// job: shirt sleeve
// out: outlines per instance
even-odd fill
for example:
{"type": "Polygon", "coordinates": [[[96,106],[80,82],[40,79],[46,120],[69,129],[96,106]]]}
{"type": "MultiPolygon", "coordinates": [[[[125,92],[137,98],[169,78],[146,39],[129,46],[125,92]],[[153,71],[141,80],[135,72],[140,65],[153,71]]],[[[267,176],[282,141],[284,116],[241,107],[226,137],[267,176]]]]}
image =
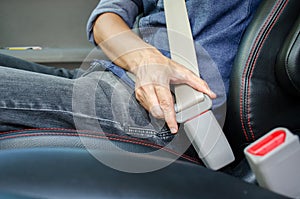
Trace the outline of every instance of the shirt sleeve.
{"type": "Polygon", "coordinates": [[[130,28],[132,28],[136,18],[141,11],[143,9],[141,8],[142,4],[138,3],[141,0],[100,0],[100,1],[89,17],[87,24],[87,32],[88,40],[92,43],[96,45],[97,45],[94,40],[93,29],[94,22],[97,18],[100,15],[104,13],[109,12],[117,14],[125,21],[130,28]]]}

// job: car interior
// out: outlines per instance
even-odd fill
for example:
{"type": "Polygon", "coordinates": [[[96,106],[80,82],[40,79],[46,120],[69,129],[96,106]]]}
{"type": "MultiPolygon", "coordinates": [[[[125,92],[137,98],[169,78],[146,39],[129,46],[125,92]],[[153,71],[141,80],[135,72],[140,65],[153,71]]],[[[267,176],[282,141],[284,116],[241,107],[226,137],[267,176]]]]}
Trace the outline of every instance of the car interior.
{"type": "MultiPolygon", "coordinates": [[[[249,26],[243,36],[233,68],[225,123],[223,130],[235,155],[235,162],[217,171],[213,171],[205,167],[201,161],[193,152],[188,151],[168,166],[156,171],[145,173],[129,173],[116,170],[98,161],[86,148],[84,143],[88,143],[96,154],[118,160],[120,164],[138,157],[141,161],[163,163],[171,157],[178,155],[176,151],[163,148],[161,157],[152,156],[150,152],[163,147],[140,139],[120,136],[107,132],[94,132],[85,130],[67,129],[28,129],[0,133],[0,198],[15,198],[19,199],[34,198],[240,198],[290,198],[288,196],[260,186],[244,155],[244,148],[277,127],[287,128],[295,135],[300,136],[300,41],[299,37],[300,27],[300,0],[262,0],[249,26]],[[124,155],[112,150],[109,143],[131,152],[124,155]]],[[[57,67],[76,68],[95,59],[106,59],[105,54],[88,42],[85,29],[88,17],[99,1],[95,0],[54,0],[50,1],[40,0],[0,0],[0,53],[38,63],[57,67]],[[11,50],[7,48],[12,46],[32,46],[42,48],[38,50],[11,50]]],[[[279,161],[284,161],[285,157],[277,157],[279,161]]],[[[292,185],[300,189],[300,184],[292,185]]],[[[281,183],[289,185],[288,180],[281,183]]],[[[289,171],[296,174],[300,171],[289,171]]]]}

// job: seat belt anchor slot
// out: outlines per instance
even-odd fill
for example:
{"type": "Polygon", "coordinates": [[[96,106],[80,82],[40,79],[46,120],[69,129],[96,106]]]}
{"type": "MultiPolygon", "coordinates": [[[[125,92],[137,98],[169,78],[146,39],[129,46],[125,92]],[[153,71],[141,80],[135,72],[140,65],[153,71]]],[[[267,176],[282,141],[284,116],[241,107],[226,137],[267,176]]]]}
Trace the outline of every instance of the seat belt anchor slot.
{"type": "Polygon", "coordinates": [[[244,153],[249,164],[256,177],[257,182],[260,186],[285,196],[293,198],[300,198],[300,175],[299,171],[300,161],[300,144],[299,137],[291,132],[289,129],[282,127],[277,127],[269,132],[265,135],[260,138],[256,141],[249,145],[244,149],[244,153]]]}

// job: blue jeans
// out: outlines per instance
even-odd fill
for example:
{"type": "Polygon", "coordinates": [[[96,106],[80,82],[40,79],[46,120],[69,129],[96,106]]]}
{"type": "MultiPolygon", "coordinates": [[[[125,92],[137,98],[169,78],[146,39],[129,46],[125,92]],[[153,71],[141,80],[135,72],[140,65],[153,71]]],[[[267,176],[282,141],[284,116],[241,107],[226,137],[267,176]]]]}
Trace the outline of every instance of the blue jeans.
{"type": "Polygon", "coordinates": [[[125,84],[109,71],[105,71],[99,63],[92,63],[86,70],[80,69],[71,70],[40,65],[4,55],[0,55],[0,132],[23,129],[36,128],[61,128],[100,131],[104,132],[121,134],[125,136],[131,136],[149,140],[157,144],[164,145],[172,139],[173,137],[163,121],[151,117],[139,104],[135,98],[133,89],[125,84]]]}

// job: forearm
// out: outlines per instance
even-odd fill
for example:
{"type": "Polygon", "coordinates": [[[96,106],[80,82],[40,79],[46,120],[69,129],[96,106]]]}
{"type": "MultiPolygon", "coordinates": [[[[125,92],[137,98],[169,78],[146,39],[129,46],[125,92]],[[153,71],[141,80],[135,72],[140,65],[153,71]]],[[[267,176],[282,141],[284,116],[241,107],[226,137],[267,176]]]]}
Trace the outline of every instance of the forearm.
{"type": "Polygon", "coordinates": [[[153,47],[145,42],[132,31],[122,19],[121,17],[116,14],[112,13],[104,13],[98,17],[94,25],[93,32],[95,41],[104,52],[114,63],[123,68],[129,71],[135,71],[136,67],[138,67],[145,58],[150,57],[151,52],[157,53],[157,50],[153,47]]]}

